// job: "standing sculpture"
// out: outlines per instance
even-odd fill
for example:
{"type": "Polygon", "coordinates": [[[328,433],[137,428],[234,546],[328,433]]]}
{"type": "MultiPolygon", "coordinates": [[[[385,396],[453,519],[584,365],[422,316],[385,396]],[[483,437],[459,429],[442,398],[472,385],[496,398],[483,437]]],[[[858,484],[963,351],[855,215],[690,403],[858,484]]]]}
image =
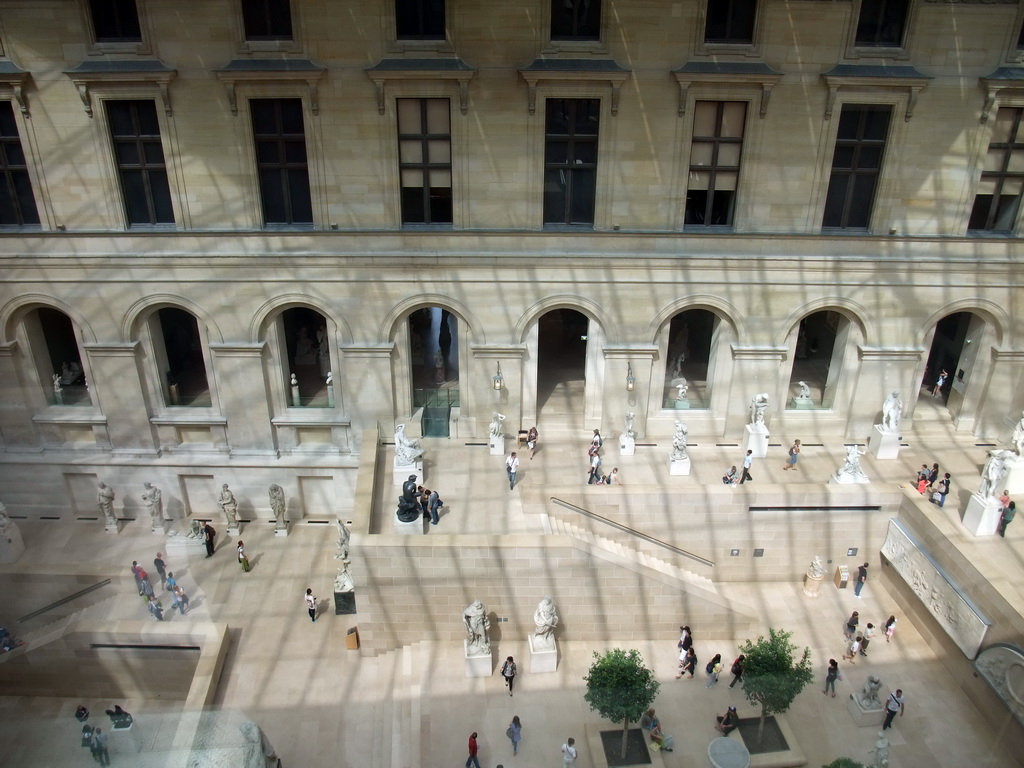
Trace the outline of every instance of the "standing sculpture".
{"type": "Polygon", "coordinates": [[[463,611],[463,620],[468,636],[466,647],[467,654],[471,656],[480,655],[488,655],[490,651],[488,632],[490,624],[485,608],[481,601],[476,600],[463,611]]]}
{"type": "Polygon", "coordinates": [[[815,555],[808,569],[807,574],[810,578],[817,580],[823,578],[827,572],[824,564],[819,555],[815,555]]]}
{"type": "Polygon", "coordinates": [[[994,499],[1002,486],[1002,481],[1009,468],[1009,461],[1015,455],[1013,451],[1003,449],[989,451],[989,457],[983,469],[981,482],[978,493],[983,498],[994,499]]]}
{"type": "Polygon", "coordinates": [[[423,513],[418,500],[416,484],[417,475],[413,474],[408,476],[407,480],[402,487],[402,495],[398,500],[397,516],[400,522],[410,523],[419,519],[423,513]]]}
{"type": "Polygon", "coordinates": [[[555,642],[554,630],[559,620],[556,609],[551,596],[545,596],[539,603],[534,615],[535,629],[533,646],[536,650],[553,647],[555,642]]]}
{"type": "Polygon", "coordinates": [[[882,407],[882,431],[893,434],[899,433],[903,405],[899,391],[892,391],[886,398],[882,407]]]}
{"type": "Polygon", "coordinates": [[[675,422],[675,433],[672,444],[672,450],[669,458],[673,461],[682,461],[687,459],[688,430],[686,424],[677,419],[675,422]]]}
{"type": "Polygon", "coordinates": [[[141,496],[149,514],[154,527],[163,525],[161,492],[159,488],[148,482],[144,483],[144,491],[141,496]]]}
{"type": "Polygon", "coordinates": [[[880,698],[881,680],[877,675],[871,674],[865,682],[860,693],[856,697],[863,709],[881,709],[883,705],[880,698]]]}
{"type": "Polygon", "coordinates": [[[338,553],[333,557],[340,560],[345,564],[349,563],[350,545],[350,541],[351,535],[349,530],[340,518],[337,520],[338,532],[338,553]]]}
{"type": "Polygon", "coordinates": [[[108,526],[115,526],[117,521],[114,515],[113,504],[115,498],[115,494],[114,490],[101,481],[98,485],[97,498],[97,503],[100,511],[104,516],[108,526]]]}
{"type": "Polygon", "coordinates": [[[218,503],[221,508],[227,523],[230,526],[237,526],[238,521],[237,514],[237,502],[227,483],[222,485],[222,490],[219,496],[218,503]]]}
{"type": "Polygon", "coordinates": [[[751,421],[750,423],[756,426],[764,427],[765,423],[765,413],[769,405],[769,397],[767,393],[758,393],[752,399],[750,409],[751,421]]]}
{"type": "Polygon", "coordinates": [[[506,415],[496,412],[492,412],[492,419],[489,428],[489,433],[491,437],[496,438],[503,436],[503,423],[506,419],[506,415]]]}
{"type": "Polygon", "coordinates": [[[635,438],[634,428],[635,413],[632,410],[625,413],[625,435],[629,438],[635,438]]]}
{"type": "Polygon", "coordinates": [[[268,489],[269,497],[269,502],[275,518],[276,529],[285,529],[286,498],[283,489],[279,484],[271,484],[268,489]]]}
{"type": "Polygon", "coordinates": [[[400,424],[396,426],[395,439],[395,461],[396,465],[412,465],[422,456],[424,452],[418,440],[409,438],[406,434],[404,424],[400,424]]]}
{"type": "Polygon", "coordinates": [[[843,465],[837,470],[836,474],[837,478],[841,478],[845,477],[860,481],[868,479],[860,466],[860,456],[865,455],[866,451],[860,451],[856,445],[847,446],[847,455],[843,465]]]}
{"type": "Polygon", "coordinates": [[[1022,416],[1014,428],[1012,436],[1012,440],[1017,457],[1024,457],[1024,412],[1022,412],[1022,416]]]}

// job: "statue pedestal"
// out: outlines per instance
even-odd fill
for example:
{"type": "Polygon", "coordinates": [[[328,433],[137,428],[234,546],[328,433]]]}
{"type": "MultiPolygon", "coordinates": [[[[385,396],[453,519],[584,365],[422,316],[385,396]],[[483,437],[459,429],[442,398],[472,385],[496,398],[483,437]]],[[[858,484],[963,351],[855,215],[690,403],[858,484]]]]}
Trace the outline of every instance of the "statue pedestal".
{"type": "Polygon", "coordinates": [[[814,401],[810,398],[797,396],[797,397],[792,398],[790,409],[797,410],[811,410],[816,408],[814,401]]]}
{"type": "Polygon", "coordinates": [[[505,436],[503,435],[495,436],[491,435],[488,440],[489,452],[490,455],[496,455],[503,456],[505,452],[505,436]]]}
{"type": "Polygon", "coordinates": [[[334,586],[335,615],[344,615],[357,613],[354,587],[350,577],[344,572],[337,575],[334,586]]]}
{"type": "Polygon", "coordinates": [[[394,532],[398,534],[413,535],[422,535],[425,533],[423,517],[419,516],[414,520],[410,522],[403,522],[396,515],[394,519],[394,532]]]}
{"type": "Polygon", "coordinates": [[[275,528],[274,533],[274,537],[287,537],[289,533],[288,525],[283,525],[285,526],[275,528]]]}
{"type": "Polygon", "coordinates": [[[878,727],[883,723],[885,714],[883,704],[877,705],[873,702],[869,705],[865,707],[855,693],[851,693],[848,698],[847,705],[849,711],[855,723],[858,727],[878,727]]]}
{"type": "Polygon", "coordinates": [[[824,579],[824,574],[817,577],[812,576],[810,573],[806,573],[803,588],[803,592],[806,596],[814,598],[818,597],[819,595],[821,585],[824,579]]]}
{"type": "Polygon", "coordinates": [[[686,476],[690,475],[691,469],[691,461],[688,457],[681,459],[672,459],[670,456],[669,463],[670,476],[686,476]]]}
{"type": "Polygon", "coordinates": [[[684,398],[682,399],[675,399],[673,402],[673,409],[678,410],[687,410],[691,408],[690,402],[688,398],[684,398]]]}
{"type": "Polygon", "coordinates": [[[530,674],[554,672],[557,670],[557,643],[553,642],[549,645],[535,645],[536,639],[535,635],[531,634],[527,637],[530,653],[530,674]]]}
{"type": "Polygon", "coordinates": [[[467,678],[480,677],[490,677],[492,673],[492,662],[491,653],[489,650],[484,654],[470,654],[469,647],[469,641],[467,638],[464,642],[465,666],[467,678]]]}
{"type": "Polygon", "coordinates": [[[985,498],[976,493],[972,493],[967,508],[962,519],[962,524],[976,536],[986,536],[995,534],[1001,517],[1001,506],[997,498],[985,498]]]}
{"type": "Polygon", "coordinates": [[[871,481],[864,475],[840,474],[837,472],[832,475],[829,480],[829,484],[867,484],[871,481]]]}
{"type": "Polygon", "coordinates": [[[233,536],[237,537],[241,531],[241,525],[237,522],[232,523],[228,523],[226,526],[226,536],[233,536]]]}
{"type": "Polygon", "coordinates": [[[868,447],[871,454],[875,459],[884,460],[898,459],[900,444],[900,436],[895,433],[884,431],[881,425],[876,424],[873,428],[871,435],[869,436],[868,447]]]}
{"type": "Polygon", "coordinates": [[[166,535],[166,523],[162,521],[158,523],[153,523],[151,526],[151,534],[163,536],[166,535]]]}
{"type": "Polygon", "coordinates": [[[423,471],[423,463],[421,459],[413,464],[400,464],[396,462],[393,466],[393,484],[400,488],[407,480],[410,475],[416,475],[418,485],[426,485],[425,477],[423,471]]]}
{"type": "Polygon", "coordinates": [[[619,441],[620,455],[625,456],[630,456],[635,455],[635,438],[625,435],[621,435],[619,441]]]}
{"type": "Polygon", "coordinates": [[[1013,495],[1024,493],[1024,458],[1020,457],[1015,457],[1007,462],[1008,469],[1002,489],[1008,490],[1012,496],[1013,495]]]}
{"type": "Polygon", "coordinates": [[[205,555],[205,545],[202,538],[189,537],[188,535],[172,531],[168,537],[163,550],[166,554],[176,557],[187,557],[192,554],[198,555],[201,553],[205,555]]]}
{"type": "Polygon", "coordinates": [[[117,535],[123,526],[123,521],[120,519],[116,519],[112,522],[108,521],[105,524],[105,533],[117,535]]]}
{"type": "Polygon", "coordinates": [[[19,528],[12,522],[7,527],[0,539],[0,563],[11,563],[16,562],[23,552],[25,548],[19,528]]]}
{"type": "Polygon", "coordinates": [[[753,458],[766,458],[768,449],[769,439],[769,434],[767,428],[763,425],[748,424],[746,427],[746,445],[745,450],[751,450],[753,458]]]}

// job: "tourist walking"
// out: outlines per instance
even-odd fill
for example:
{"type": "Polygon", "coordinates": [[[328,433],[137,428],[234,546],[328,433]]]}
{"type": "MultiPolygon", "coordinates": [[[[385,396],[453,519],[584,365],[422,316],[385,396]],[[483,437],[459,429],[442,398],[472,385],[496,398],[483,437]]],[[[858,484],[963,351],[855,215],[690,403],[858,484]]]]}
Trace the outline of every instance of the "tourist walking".
{"type": "Polygon", "coordinates": [[[705,688],[709,689],[718,682],[720,673],[723,667],[721,654],[716,654],[706,666],[706,671],[708,678],[705,688]]]}
{"type": "Polygon", "coordinates": [[[209,558],[214,554],[215,548],[215,544],[216,530],[207,521],[203,527],[204,541],[207,553],[205,557],[209,558]]]}
{"type": "Polygon", "coordinates": [[[862,640],[859,652],[861,656],[867,656],[866,651],[870,643],[876,632],[876,630],[873,624],[869,622],[867,625],[862,637],[862,640]]]}
{"type": "Polygon", "coordinates": [[[796,465],[800,454],[801,444],[800,440],[794,440],[794,441],[788,452],[789,458],[787,463],[783,468],[784,470],[797,469],[796,465]]]}
{"type": "Polygon", "coordinates": [[[593,448],[591,448],[588,480],[588,484],[599,484],[601,460],[599,453],[593,448]]]}
{"type": "Polygon", "coordinates": [[[468,742],[468,756],[465,765],[468,768],[472,765],[476,768],[481,768],[478,756],[477,732],[473,732],[470,736],[468,742]]]}
{"type": "Polygon", "coordinates": [[[514,716],[505,733],[512,743],[514,756],[517,754],[518,746],[522,738],[522,725],[519,716],[514,716]]]}
{"type": "Polygon", "coordinates": [[[687,650],[680,652],[679,666],[679,670],[676,676],[676,680],[682,678],[684,674],[688,674],[688,679],[692,679],[698,660],[695,652],[691,645],[687,650]]]}
{"type": "Polygon", "coordinates": [[[905,699],[903,695],[902,689],[897,689],[894,693],[890,693],[886,701],[885,710],[885,718],[882,729],[883,730],[890,728],[893,720],[898,712],[902,718],[905,713],[905,699]]]}
{"type": "Polygon", "coordinates": [[[305,595],[305,602],[311,621],[315,623],[317,610],[317,602],[314,596],[311,588],[307,588],[305,595]]]}
{"type": "Polygon", "coordinates": [[[575,746],[575,742],[574,738],[569,738],[566,743],[563,744],[561,750],[563,757],[563,766],[575,766],[578,758],[578,752],[575,746]]]}
{"type": "Polygon", "coordinates": [[[886,642],[889,643],[896,630],[897,619],[892,614],[884,624],[883,630],[886,636],[886,642]]]}
{"type": "Polygon", "coordinates": [[[150,596],[148,602],[148,610],[158,622],[164,620],[162,608],[159,602],[155,596],[150,596]]]}
{"type": "Polygon", "coordinates": [[[840,674],[838,663],[838,661],[830,658],[825,680],[825,687],[822,693],[827,695],[830,689],[833,698],[836,697],[835,683],[840,674]]]}
{"type": "Polygon", "coordinates": [[[505,681],[508,688],[510,697],[513,695],[514,680],[517,672],[516,665],[512,656],[508,656],[501,669],[501,674],[505,681]]]}
{"type": "Polygon", "coordinates": [[[843,655],[843,659],[849,660],[852,663],[856,663],[855,659],[861,649],[862,636],[856,636],[849,644],[847,650],[843,655]]]}
{"type": "Polygon", "coordinates": [[[506,472],[509,483],[510,491],[514,489],[519,465],[519,460],[516,452],[512,452],[510,456],[506,460],[506,472]]]}
{"type": "Polygon", "coordinates": [[[527,446],[530,451],[530,459],[532,460],[535,454],[539,437],[539,433],[535,425],[529,429],[526,442],[527,446]]]}
{"type": "Polygon", "coordinates": [[[244,572],[250,572],[250,564],[245,552],[243,541],[239,539],[237,549],[237,556],[239,564],[244,572]]]}
{"type": "Polygon", "coordinates": [[[172,572],[168,572],[165,587],[167,591],[174,592],[177,585],[176,580],[172,572]]]}
{"type": "Polygon", "coordinates": [[[162,558],[162,553],[157,552],[153,564],[160,578],[161,586],[166,588],[166,566],[165,562],[162,558]]]}
{"type": "Polygon", "coordinates": [[[184,616],[187,611],[189,599],[183,588],[179,585],[177,585],[174,590],[174,596],[172,604],[172,609],[176,607],[178,608],[180,615],[184,616]]]}
{"type": "Polygon", "coordinates": [[[1002,515],[1000,521],[998,528],[998,532],[1001,537],[1005,537],[1006,528],[1014,519],[1016,512],[1016,502],[1011,500],[1002,515]]]}
{"type": "Polygon", "coordinates": [[[592,438],[591,443],[591,449],[599,452],[603,444],[603,440],[598,429],[594,429],[592,438]]]}
{"type": "Polygon", "coordinates": [[[949,493],[950,489],[951,476],[950,473],[945,473],[943,479],[938,482],[936,490],[932,497],[932,501],[937,504],[940,508],[944,506],[946,497],[949,493]]]}
{"type": "Polygon", "coordinates": [[[858,567],[858,574],[854,591],[855,597],[860,598],[862,589],[867,579],[867,570],[869,566],[869,562],[865,562],[864,564],[858,567]]]}
{"type": "Polygon", "coordinates": [[[147,599],[154,596],[154,589],[151,583],[146,576],[144,571],[142,571],[143,575],[142,582],[141,580],[142,594],[147,599]]]}
{"type": "Polygon", "coordinates": [[[753,481],[749,471],[752,463],[752,450],[747,450],[743,461],[741,478],[740,478],[739,484],[743,484],[747,480],[753,481]]]}
{"type": "Polygon", "coordinates": [[[108,735],[102,732],[102,728],[98,727],[93,731],[91,750],[94,758],[100,766],[110,766],[110,759],[108,749],[108,735]]]}
{"type": "Polygon", "coordinates": [[[856,634],[859,623],[859,615],[857,611],[853,611],[851,615],[846,622],[846,628],[845,635],[848,641],[856,634]]]}
{"type": "Polygon", "coordinates": [[[738,683],[742,682],[744,664],[745,662],[745,655],[741,655],[736,658],[733,663],[730,670],[733,675],[733,679],[729,686],[730,690],[738,683]]]}

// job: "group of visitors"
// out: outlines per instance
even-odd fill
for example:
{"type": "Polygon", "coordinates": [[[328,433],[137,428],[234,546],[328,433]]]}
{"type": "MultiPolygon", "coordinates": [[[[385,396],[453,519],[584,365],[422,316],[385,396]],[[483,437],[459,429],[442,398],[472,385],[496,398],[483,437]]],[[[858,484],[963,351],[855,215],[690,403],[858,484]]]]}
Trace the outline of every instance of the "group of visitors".
{"type": "Polygon", "coordinates": [[[430,520],[432,525],[437,525],[439,522],[439,512],[444,503],[440,498],[438,491],[430,489],[420,485],[417,488],[417,496],[424,518],[430,520]]]}
{"type": "Polygon", "coordinates": [[[614,468],[609,474],[603,474],[601,470],[603,461],[600,453],[603,445],[603,440],[598,429],[594,429],[592,438],[588,448],[588,484],[599,485],[622,485],[618,467],[614,468]]]}
{"type": "Polygon", "coordinates": [[[1006,529],[1009,524],[1013,521],[1016,513],[1016,503],[1010,498],[1008,490],[1004,490],[1002,495],[999,500],[1000,502],[1000,520],[997,528],[997,532],[1001,537],[1005,537],[1006,529]]]}
{"type": "MultiPolygon", "coordinates": [[[[676,679],[692,679],[698,662],[697,656],[693,645],[694,641],[692,629],[687,625],[681,625],[677,645],[679,660],[676,679]]],[[[704,668],[707,678],[706,688],[711,688],[717,683],[725,665],[721,653],[714,655],[704,668]]],[[[716,729],[726,735],[738,726],[738,718],[735,707],[730,706],[724,714],[718,715],[716,729]]],[[[731,689],[742,682],[746,659],[745,655],[741,654],[732,663],[729,670],[733,677],[728,687],[731,689]]],[[[647,716],[657,722],[653,709],[648,711],[647,716]]],[[[660,748],[671,749],[671,742],[667,748],[661,743],[660,748]]],[[[656,741],[652,732],[652,742],[656,741]]],[[[665,739],[672,739],[666,735],[665,739]]]]}
{"type": "MultiPolygon", "coordinates": [[[[505,732],[506,737],[510,739],[513,749],[513,756],[518,755],[518,747],[522,740],[522,725],[519,715],[514,715],[505,732]]],[[[479,757],[479,733],[474,731],[468,739],[468,756],[465,764],[466,768],[481,768],[479,757]]],[[[566,768],[577,765],[578,753],[574,738],[569,738],[561,747],[562,765],[566,768]]]]}
{"type": "MultiPolygon", "coordinates": [[[[158,552],[154,561],[154,567],[159,575],[161,588],[170,593],[171,597],[171,611],[177,609],[183,616],[187,611],[189,599],[183,588],[177,582],[172,572],[166,570],[166,563],[163,559],[162,553],[158,552]]],[[[145,601],[147,611],[158,621],[164,621],[163,605],[156,594],[148,573],[137,561],[133,561],[131,569],[139,594],[145,601]]],[[[239,561],[244,559],[244,545],[239,541],[239,561]]],[[[246,559],[243,567],[248,564],[246,559]]]]}

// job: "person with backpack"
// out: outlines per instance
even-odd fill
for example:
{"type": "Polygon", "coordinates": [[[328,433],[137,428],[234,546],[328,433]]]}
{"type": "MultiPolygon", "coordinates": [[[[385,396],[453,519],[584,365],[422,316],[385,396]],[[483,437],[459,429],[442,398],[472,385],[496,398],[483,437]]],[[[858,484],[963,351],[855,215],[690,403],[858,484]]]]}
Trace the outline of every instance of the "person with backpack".
{"type": "Polygon", "coordinates": [[[796,465],[798,460],[801,448],[801,440],[794,440],[793,444],[788,451],[789,458],[787,464],[782,468],[786,470],[792,469],[795,470],[797,469],[796,465]]]}
{"type": "Polygon", "coordinates": [[[706,672],[709,679],[705,687],[709,689],[718,682],[720,673],[723,667],[721,654],[716,654],[706,666],[706,672]]]}

